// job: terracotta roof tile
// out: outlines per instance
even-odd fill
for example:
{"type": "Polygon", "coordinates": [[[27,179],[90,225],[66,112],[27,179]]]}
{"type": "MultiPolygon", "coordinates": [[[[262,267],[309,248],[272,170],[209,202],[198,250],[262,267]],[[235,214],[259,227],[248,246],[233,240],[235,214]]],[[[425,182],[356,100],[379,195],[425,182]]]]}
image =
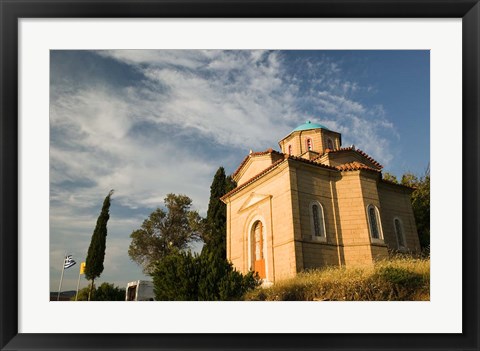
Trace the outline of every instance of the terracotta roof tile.
{"type": "Polygon", "coordinates": [[[335,167],[337,170],[344,171],[350,171],[363,170],[367,170],[371,171],[380,172],[380,170],[370,167],[362,163],[355,161],[354,162],[348,163],[343,164],[335,167]]]}
{"type": "Polygon", "coordinates": [[[223,200],[241,190],[262,176],[275,168],[279,165],[285,160],[290,159],[301,162],[313,165],[322,168],[335,171],[339,171],[334,167],[330,166],[299,157],[281,153],[274,151],[273,152],[283,155],[283,158],[277,161],[271,165],[245,182],[233,189],[229,192],[221,197],[220,199],[223,200]]]}
{"type": "Polygon", "coordinates": [[[332,170],[337,170],[335,167],[331,166],[321,163],[314,161],[318,158],[313,159],[315,160],[310,160],[300,157],[291,155],[287,155],[288,158],[305,163],[306,163],[317,166],[327,169],[332,170]]]}
{"type": "Polygon", "coordinates": [[[280,159],[272,164],[272,165],[268,167],[245,182],[230,191],[221,197],[219,198],[223,201],[225,198],[229,197],[244,188],[251,183],[265,174],[277,167],[277,166],[288,158],[284,153],[284,158],[280,159]]]}
{"type": "Polygon", "coordinates": [[[274,150],[271,148],[268,149],[262,152],[252,152],[243,159],[243,160],[237,168],[232,174],[231,177],[234,178],[241,169],[246,163],[250,157],[255,156],[260,156],[269,154],[273,153],[275,154],[282,155],[282,153],[274,150]]]}
{"type": "Polygon", "coordinates": [[[347,147],[345,148],[340,148],[335,150],[331,150],[327,149],[325,153],[316,158],[316,159],[319,158],[324,155],[330,153],[335,153],[345,151],[353,151],[358,153],[366,158],[375,165],[380,168],[383,168],[383,166],[378,162],[366,153],[363,151],[357,148],[351,147],[347,147]]]}

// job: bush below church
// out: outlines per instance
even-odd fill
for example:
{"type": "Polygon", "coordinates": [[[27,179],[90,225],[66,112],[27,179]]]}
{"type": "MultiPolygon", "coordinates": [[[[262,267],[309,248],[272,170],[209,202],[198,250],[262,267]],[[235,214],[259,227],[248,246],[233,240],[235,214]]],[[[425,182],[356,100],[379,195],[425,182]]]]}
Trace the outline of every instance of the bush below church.
{"type": "MultiPolygon", "coordinates": [[[[125,301],[125,289],[119,287],[109,283],[103,282],[98,288],[94,286],[91,297],[91,301],[125,301]]],[[[88,301],[88,296],[90,287],[86,287],[78,291],[77,301],[88,301]]],[[[75,302],[75,296],[70,299],[75,302]]]]}
{"type": "Polygon", "coordinates": [[[166,257],[157,263],[153,275],[154,290],[157,301],[216,301],[241,300],[244,294],[258,286],[259,282],[258,277],[251,272],[246,275],[243,275],[234,269],[231,264],[217,255],[205,250],[199,255],[194,255],[189,252],[177,252],[166,257]]]}
{"type": "Polygon", "coordinates": [[[391,301],[428,301],[430,297],[430,263],[429,259],[406,257],[398,257],[391,260],[378,262],[372,267],[358,268],[337,268],[332,267],[321,270],[313,270],[299,274],[294,278],[279,282],[269,288],[259,288],[246,294],[245,300],[264,301],[391,301]]]}

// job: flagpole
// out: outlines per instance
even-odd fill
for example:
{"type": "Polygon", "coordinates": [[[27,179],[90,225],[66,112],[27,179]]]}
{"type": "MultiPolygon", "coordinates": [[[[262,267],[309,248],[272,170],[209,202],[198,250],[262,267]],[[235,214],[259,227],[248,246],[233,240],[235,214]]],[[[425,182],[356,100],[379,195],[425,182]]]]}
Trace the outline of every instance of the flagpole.
{"type": "Polygon", "coordinates": [[[76,292],[75,301],[77,301],[78,293],[79,289],[79,285],[81,273],[82,268],[82,264],[81,262],[79,269],[79,274],[77,283],[77,287],[76,292]]]}
{"type": "Polygon", "coordinates": [[[60,282],[57,298],[57,301],[59,301],[59,300],[61,289],[64,273],[65,265],[66,254],[65,252],[64,259],[62,265],[62,270],[60,282]]]}

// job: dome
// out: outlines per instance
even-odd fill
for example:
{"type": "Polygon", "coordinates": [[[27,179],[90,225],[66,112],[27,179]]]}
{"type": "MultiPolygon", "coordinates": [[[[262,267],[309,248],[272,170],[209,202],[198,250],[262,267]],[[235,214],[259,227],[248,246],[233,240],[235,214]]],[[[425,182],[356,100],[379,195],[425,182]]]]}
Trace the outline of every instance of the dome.
{"type": "Polygon", "coordinates": [[[319,124],[313,123],[311,121],[307,121],[307,122],[295,128],[292,132],[299,131],[322,128],[320,129],[330,130],[324,126],[319,124]]]}

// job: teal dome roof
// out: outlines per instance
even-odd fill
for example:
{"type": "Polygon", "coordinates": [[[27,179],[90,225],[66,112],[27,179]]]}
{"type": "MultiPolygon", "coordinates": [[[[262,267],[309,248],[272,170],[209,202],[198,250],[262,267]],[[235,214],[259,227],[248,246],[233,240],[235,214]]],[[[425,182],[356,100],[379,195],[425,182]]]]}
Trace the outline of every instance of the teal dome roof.
{"type": "Polygon", "coordinates": [[[299,131],[314,129],[321,128],[321,129],[330,130],[324,126],[319,124],[313,123],[311,121],[307,121],[307,122],[295,128],[292,132],[299,131]]]}

